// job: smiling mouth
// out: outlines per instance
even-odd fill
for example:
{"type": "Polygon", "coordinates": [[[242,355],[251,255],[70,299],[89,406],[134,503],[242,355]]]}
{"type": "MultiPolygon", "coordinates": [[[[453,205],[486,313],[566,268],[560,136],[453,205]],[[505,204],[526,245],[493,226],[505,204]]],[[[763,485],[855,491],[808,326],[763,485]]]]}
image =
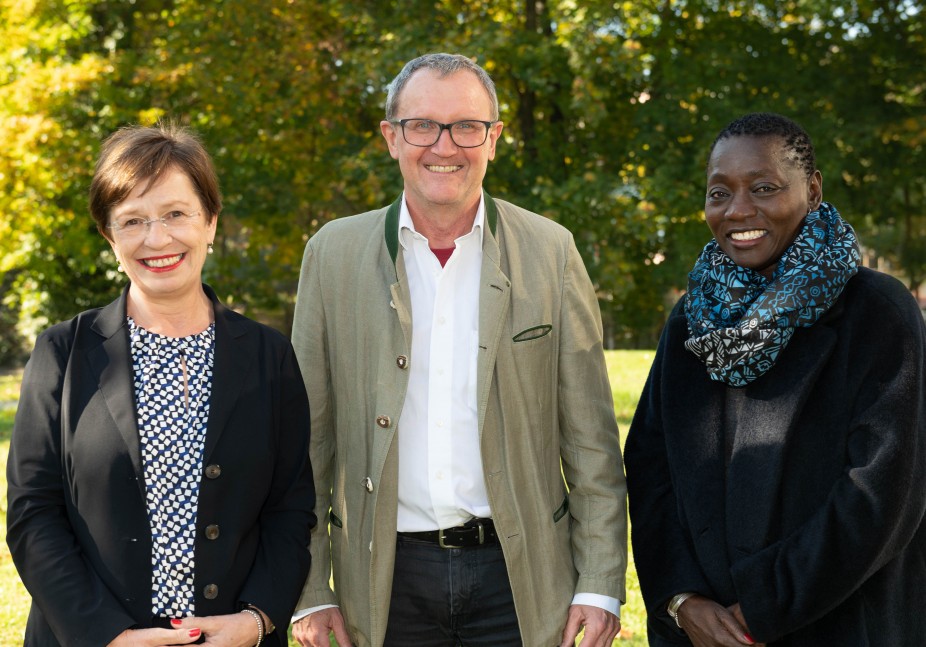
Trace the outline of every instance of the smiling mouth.
{"type": "Polygon", "coordinates": [[[176,255],[144,259],[140,259],[140,262],[146,267],[158,269],[172,266],[179,263],[184,258],[185,254],[181,253],[176,255]]]}
{"type": "Polygon", "coordinates": [[[767,230],[761,229],[747,231],[735,232],[730,233],[729,236],[733,241],[750,241],[755,240],[764,236],[768,233],[767,230]]]}
{"type": "Polygon", "coordinates": [[[426,169],[432,172],[439,173],[452,173],[463,168],[461,165],[454,165],[450,166],[444,165],[425,165],[426,169]]]}

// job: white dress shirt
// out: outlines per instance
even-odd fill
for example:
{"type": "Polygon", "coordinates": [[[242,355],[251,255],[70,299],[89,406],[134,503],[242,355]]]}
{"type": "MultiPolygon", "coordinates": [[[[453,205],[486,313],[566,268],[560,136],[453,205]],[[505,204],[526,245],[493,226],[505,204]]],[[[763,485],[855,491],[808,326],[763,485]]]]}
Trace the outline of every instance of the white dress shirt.
{"type": "Polygon", "coordinates": [[[472,229],[455,240],[455,249],[443,267],[430,248],[428,240],[416,231],[403,196],[399,220],[399,241],[402,246],[411,300],[413,331],[406,396],[398,425],[399,465],[397,530],[401,532],[436,530],[457,526],[474,517],[491,517],[484,479],[479,442],[476,383],[478,348],[479,294],[485,207],[481,198],[472,229]]]}

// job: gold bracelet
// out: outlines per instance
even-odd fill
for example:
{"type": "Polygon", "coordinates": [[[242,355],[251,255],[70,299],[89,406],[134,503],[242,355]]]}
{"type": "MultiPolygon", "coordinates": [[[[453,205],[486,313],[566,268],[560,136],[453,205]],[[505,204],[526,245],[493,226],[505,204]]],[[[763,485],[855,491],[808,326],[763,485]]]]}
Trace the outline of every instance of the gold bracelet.
{"type": "Polygon", "coordinates": [[[260,647],[264,637],[264,625],[263,620],[258,612],[250,608],[246,608],[241,611],[247,613],[254,618],[258,626],[258,639],[254,647],[260,647]]]}
{"type": "Polygon", "coordinates": [[[668,615],[675,620],[677,626],[681,629],[683,629],[679,623],[678,612],[681,605],[689,598],[697,594],[690,592],[678,594],[672,597],[667,606],[668,615]]]}

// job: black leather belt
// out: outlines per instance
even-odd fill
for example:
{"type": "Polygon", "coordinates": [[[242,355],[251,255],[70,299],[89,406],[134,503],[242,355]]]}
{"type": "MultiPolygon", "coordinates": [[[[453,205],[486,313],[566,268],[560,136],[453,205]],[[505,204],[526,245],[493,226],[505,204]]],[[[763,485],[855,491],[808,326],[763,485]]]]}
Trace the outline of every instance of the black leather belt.
{"type": "Polygon", "coordinates": [[[399,536],[436,544],[443,548],[462,548],[473,547],[486,544],[498,544],[498,538],[491,518],[475,518],[463,525],[452,528],[440,530],[415,532],[398,532],[399,536]]]}

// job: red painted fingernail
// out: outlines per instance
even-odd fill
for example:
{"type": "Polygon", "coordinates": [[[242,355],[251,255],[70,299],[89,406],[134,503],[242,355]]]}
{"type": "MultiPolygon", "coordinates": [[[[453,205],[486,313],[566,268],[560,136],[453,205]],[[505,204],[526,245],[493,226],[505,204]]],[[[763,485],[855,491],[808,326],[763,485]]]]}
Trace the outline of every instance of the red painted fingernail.
{"type": "Polygon", "coordinates": [[[753,637],[748,633],[744,633],[744,637],[751,643],[755,643],[755,641],[753,637]]]}
{"type": "Polygon", "coordinates": [[[182,624],[182,620],[180,619],[171,619],[170,622],[172,625],[176,627],[182,624]]]}
{"type": "Polygon", "coordinates": [[[189,636],[192,637],[197,637],[200,635],[201,631],[198,627],[189,631],[189,636]]]}

